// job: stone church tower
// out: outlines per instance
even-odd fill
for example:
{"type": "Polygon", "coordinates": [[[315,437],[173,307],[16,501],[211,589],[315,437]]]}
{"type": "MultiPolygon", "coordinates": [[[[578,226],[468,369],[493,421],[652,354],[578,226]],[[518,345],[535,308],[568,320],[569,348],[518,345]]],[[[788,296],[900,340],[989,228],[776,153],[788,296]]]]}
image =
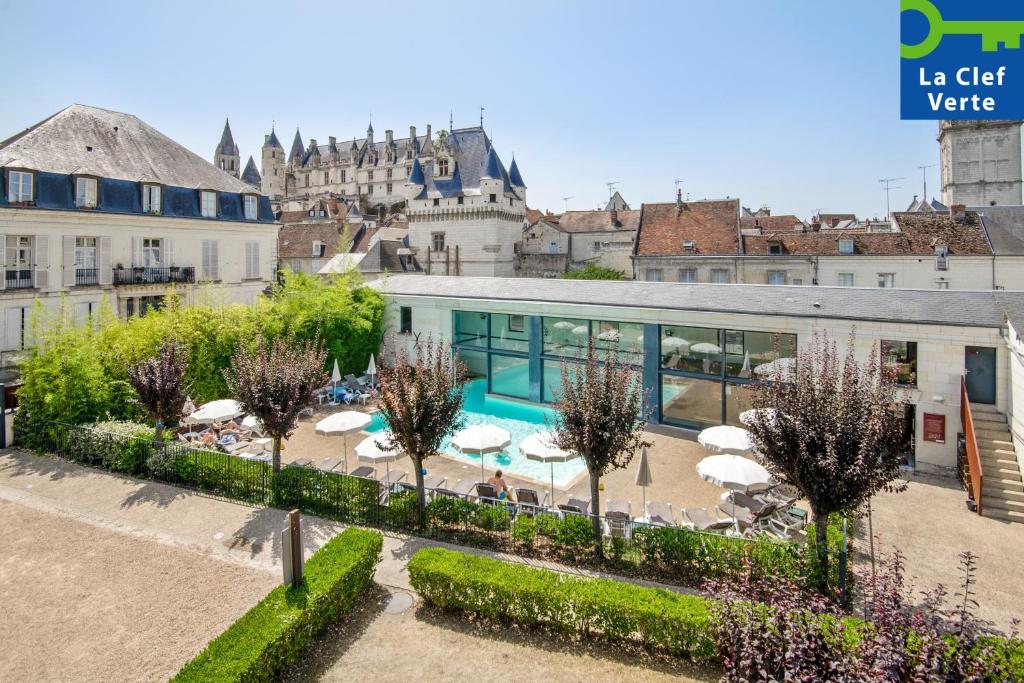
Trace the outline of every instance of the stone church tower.
{"type": "Polygon", "coordinates": [[[235,177],[238,178],[241,170],[240,157],[239,149],[233,139],[228,120],[226,119],[221,139],[215,150],[214,157],[214,165],[235,177]]]}
{"type": "Polygon", "coordinates": [[[958,204],[977,207],[996,205],[1022,205],[1022,183],[1021,120],[975,120],[953,121],[940,121],[939,132],[942,203],[949,207],[958,204]]]}
{"type": "Polygon", "coordinates": [[[262,175],[261,184],[261,192],[272,199],[280,198],[284,193],[285,167],[285,153],[273,127],[271,133],[266,136],[261,151],[262,175]]]}

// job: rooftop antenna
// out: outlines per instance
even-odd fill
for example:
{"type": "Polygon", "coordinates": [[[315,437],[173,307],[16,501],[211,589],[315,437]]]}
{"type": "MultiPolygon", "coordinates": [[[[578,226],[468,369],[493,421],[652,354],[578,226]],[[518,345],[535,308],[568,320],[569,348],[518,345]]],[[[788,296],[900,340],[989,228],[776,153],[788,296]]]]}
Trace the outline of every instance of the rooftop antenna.
{"type": "Polygon", "coordinates": [[[562,198],[562,199],[564,203],[564,210],[568,212],[568,202],[569,200],[574,198],[574,196],[567,196],[562,198]]]}
{"type": "Polygon", "coordinates": [[[926,174],[927,169],[932,168],[938,166],[938,164],[932,164],[919,166],[917,168],[922,171],[923,192],[922,196],[922,200],[926,203],[928,203],[927,185],[926,174]]]}
{"type": "Polygon", "coordinates": [[[611,199],[614,191],[614,187],[620,183],[620,181],[610,181],[605,183],[608,188],[609,192],[609,198],[611,199]]]}
{"type": "Polygon", "coordinates": [[[891,216],[890,197],[890,190],[897,189],[901,189],[901,186],[893,186],[891,183],[905,179],[904,177],[899,177],[897,178],[883,178],[878,181],[882,186],[886,194],[886,213],[887,219],[891,216]]]}

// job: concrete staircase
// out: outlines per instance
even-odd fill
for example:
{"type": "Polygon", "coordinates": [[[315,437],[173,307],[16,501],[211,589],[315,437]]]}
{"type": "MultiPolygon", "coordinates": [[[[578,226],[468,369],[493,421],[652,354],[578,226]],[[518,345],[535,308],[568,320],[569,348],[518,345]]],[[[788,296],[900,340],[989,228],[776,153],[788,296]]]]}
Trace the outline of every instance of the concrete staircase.
{"type": "Polygon", "coordinates": [[[982,516],[1010,522],[1024,523],[1024,484],[1006,418],[991,405],[971,403],[971,413],[984,477],[982,503],[982,516]]]}

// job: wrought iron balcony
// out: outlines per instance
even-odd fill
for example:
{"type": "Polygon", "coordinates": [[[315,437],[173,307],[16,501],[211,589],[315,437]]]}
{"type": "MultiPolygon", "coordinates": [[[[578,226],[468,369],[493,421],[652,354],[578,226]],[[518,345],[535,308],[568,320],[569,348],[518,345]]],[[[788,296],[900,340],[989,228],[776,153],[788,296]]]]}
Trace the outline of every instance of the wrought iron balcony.
{"type": "Polygon", "coordinates": [[[177,284],[188,284],[195,283],[195,268],[191,266],[174,266],[162,267],[135,266],[113,270],[113,285],[177,284]]]}
{"type": "Polygon", "coordinates": [[[75,273],[75,283],[77,286],[96,285],[98,282],[97,268],[76,268],[75,273]]]}
{"type": "Polygon", "coordinates": [[[5,286],[7,290],[16,289],[27,289],[33,287],[33,279],[31,269],[6,269],[5,276],[5,286]]]}

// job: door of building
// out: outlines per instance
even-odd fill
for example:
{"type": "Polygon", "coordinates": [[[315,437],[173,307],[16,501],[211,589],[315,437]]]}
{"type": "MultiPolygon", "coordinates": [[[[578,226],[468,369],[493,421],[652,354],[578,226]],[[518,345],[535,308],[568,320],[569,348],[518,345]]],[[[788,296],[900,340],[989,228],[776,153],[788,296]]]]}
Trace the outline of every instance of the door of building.
{"type": "Polygon", "coordinates": [[[996,397],[996,353],[994,348],[968,346],[965,350],[965,363],[966,385],[969,400],[973,403],[994,404],[996,397]]]}

